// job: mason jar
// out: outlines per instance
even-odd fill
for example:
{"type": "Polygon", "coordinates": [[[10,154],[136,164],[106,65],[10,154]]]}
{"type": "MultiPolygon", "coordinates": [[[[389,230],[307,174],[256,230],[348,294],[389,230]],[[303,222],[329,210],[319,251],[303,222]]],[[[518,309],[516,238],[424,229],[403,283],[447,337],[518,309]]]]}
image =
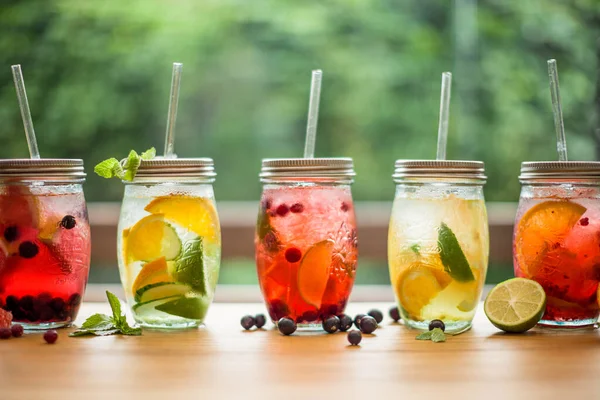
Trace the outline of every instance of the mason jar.
{"type": "Polygon", "coordinates": [[[396,189],[388,236],[388,256],[390,277],[401,315],[406,326],[426,331],[431,320],[439,319],[445,323],[446,331],[457,333],[469,329],[480,300],[488,266],[489,244],[488,222],[483,190],[486,179],[483,161],[452,161],[396,160],[394,178],[396,189]]]}
{"type": "Polygon", "coordinates": [[[255,237],[256,262],[259,282],[270,317],[275,323],[282,317],[292,318],[301,328],[321,327],[321,321],[329,316],[343,314],[355,279],[358,254],[358,244],[355,214],[350,185],[355,175],[352,158],[332,158],[298,159],[263,159],[260,179],[263,184],[255,237]]]}
{"type": "Polygon", "coordinates": [[[124,181],[125,189],[118,229],[118,252],[120,276],[128,303],[136,322],[145,327],[173,329],[195,327],[202,325],[208,309],[213,299],[219,273],[221,250],[220,227],[212,184],[215,178],[214,163],[210,158],[168,159],[157,158],[152,160],[143,160],[132,183],[124,181]]]}
{"type": "Polygon", "coordinates": [[[0,163],[0,307],[11,313],[13,322],[21,324],[26,329],[47,329],[68,326],[76,319],[86,286],[89,272],[91,247],[89,222],[82,185],[85,180],[83,161],[78,159],[2,159],[0,163]]]}
{"type": "Polygon", "coordinates": [[[597,322],[599,314],[597,292],[600,279],[600,162],[553,161],[549,162],[522,162],[520,181],[522,186],[515,224],[513,243],[513,255],[515,276],[536,280],[544,288],[546,295],[546,310],[539,324],[547,327],[566,328],[591,327],[597,322]]]}

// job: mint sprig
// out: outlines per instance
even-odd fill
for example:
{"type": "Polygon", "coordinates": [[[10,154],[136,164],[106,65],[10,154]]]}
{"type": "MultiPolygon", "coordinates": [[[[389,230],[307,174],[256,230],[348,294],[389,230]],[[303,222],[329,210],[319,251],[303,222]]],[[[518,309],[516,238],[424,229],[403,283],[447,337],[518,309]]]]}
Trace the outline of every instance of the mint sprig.
{"type": "Polygon", "coordinates": [[[113,315],[112,317],[102,314],[95,314],[91,316],[83,323],[79,329],[71,333],[69,336],[75,337],[88,335],[105,336],[116,334],[121,334],[125,335],[138,336],[142,334],[141,328],[135,328],[130,326],[127,321],[126,316],[122,314],[120,301],[115,295],[108,291],[106,291],[107,298],[112,310],[113,315]]]}
{"type": "Polygon", "coordinates": [[[153,147],[139,155],[136,151],[131,150],[127,158],[122,161],[120,161],[115,158],[110,158],[101,162],[95,166],[94,171],[97,175],[108,179],[116,177],[116,178],[127,181],[131,181],[134,179],[142,160],[150,160],[156,157],[156,149],[153,147]]]}
{"type": "Polygon", "coordinates": [[[437,343],[440,342],[445,342],[446,340],[446,336],[443,330],[439,328],[435,328],[431,331],[427,331],[420,334],[416,337],[416,340],[430,340],[437,343]]]}

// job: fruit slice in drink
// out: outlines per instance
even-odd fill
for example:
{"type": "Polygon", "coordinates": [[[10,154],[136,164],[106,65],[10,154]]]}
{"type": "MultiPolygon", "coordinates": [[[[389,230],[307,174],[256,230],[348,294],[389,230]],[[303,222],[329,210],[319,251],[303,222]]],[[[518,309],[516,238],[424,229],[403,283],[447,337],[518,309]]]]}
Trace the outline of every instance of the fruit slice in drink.
{"type": "Polygon", "coordinates": [[[164,215],[160,214],[154,214],[145,217],[138,221],[130,230],[128,234],[124,239],[124,247],[127,251],[126,258],[127,262],[136,261],[151,261],[165,256],[166,260],[174,260],[180,254],[182,246],[179,238],[173,227],[165,222],[164,215]]]}
{"type": "Polygon", "coordinates": [[[307,251],[302,259],[298,268],[298,289],[301,296],[305,302],[317,308],[320,308],[330,275],[330,269],[332,261],[334,242],[330,240],[325,240],[314,245],[307,251]]]}

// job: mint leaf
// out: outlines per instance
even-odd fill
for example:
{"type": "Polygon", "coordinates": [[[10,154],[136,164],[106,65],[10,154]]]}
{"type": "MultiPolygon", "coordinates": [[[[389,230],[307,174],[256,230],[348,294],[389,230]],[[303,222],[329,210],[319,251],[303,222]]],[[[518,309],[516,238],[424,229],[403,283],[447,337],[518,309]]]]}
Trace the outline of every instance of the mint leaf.
{"type": "Polygon", "coordinates": [[[109,179],[117,176],[116,174],[117,170],[121,168],[119,161],[115,158],[112,158],[105,160],[95,166],[94,171],[97,175],[101,176],[101,177],[109,179]]]}
{"type": "Polygon", "coordinates": [[[103,314],[95,314],[91,316],[82,324],[81,329],[86,330],[101,330],[106,329],[105,327],[109,325],[112,326],[111,318],[103,314]]]}
{"type": "Polygon", "coordinates": [[[176,281],[190,285],[198,292],[203,295],[207,293],[204,269],[203,248],[203,244],[202,237],[197,237],[186,242],[183,246],[183,250],[180,257],[175,262],[175,268],[174,277],[176,281]]]}
{"type": "Polygon", "coordinates": [[[131,150],[127,158],[124,163],[123,168],[125,172],[123,180],[128,181],[132,181],[134,178],[141,163],[141,159],[139,155],[133,150],[131,150]]]}
{"type": "Polygon", "coordinates": [[[425,331],[427,332],[423,332],[416,337],[416,340],[430,340],[432,337],[432,331],[425,331]]]}
{"type": "Polygon", "coordinates": [[[112,321],[117,328],[120,328],[120,324],[121,326],[124,320],[126,323],[126,317],[122,314],[120,301],[115,295],[108,291],[106,291],[106,294],[113,313],[112,321]]]}
{"type": "Polygon", "coordinates": [[[154,147],[152,147],[141,154],[141,156],[140,156],[142,160],[150,160],[156,157],[156,151],[154,147]]]}
{"type": "Polygon", "coordinates": [[[73,337],[77,337],[90,335],[101,336],[107,336],[115,334],[120,333],[120,330],[111,325],[111,328],[106,329],[102,330],[86,330],[80,329],[76,331],[71,333],[69,336],[73,337]]]}
{"type": "Polygon", "coordinates": [[[142,333],[142,329],[138,327],[137,328],[133,328],[129,326],[129,324],[125,321],[122,327],[120,327],[120,332],[125,335],[134,336],[140,336],[142,333]]]}
{"type": "Polygon", "coordinates": [[[446,337],[443,330],[439,328],[434,328],[431,332],[431,341],[436,342],[444,342],[446,341],[446,337]]]}

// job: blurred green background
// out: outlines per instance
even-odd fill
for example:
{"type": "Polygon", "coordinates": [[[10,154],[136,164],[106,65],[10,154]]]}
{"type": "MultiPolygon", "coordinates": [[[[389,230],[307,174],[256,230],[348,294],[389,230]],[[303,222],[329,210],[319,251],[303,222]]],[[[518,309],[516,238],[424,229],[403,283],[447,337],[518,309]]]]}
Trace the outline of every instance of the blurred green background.
{"type": "MultiPolygon", "coordinates": [[[[177,129],[176,152],[183,157],[214,157],[218,174],[215,188],[218,199],[257,201],[260,191],[257,175],[262,157],[293,157],[302,155],[311,69],[324,69],[324,76],[316,156],[353,156],[358,175],[353,189],[355,200],[391,200],[394,192],[390,176],[395,158],[433,158],[435,153],[441,72],[448,70],[454,73],[448,158],[484,160],[489,178],[485,193],[488,201],[517,201],[519,189],[517,177],[521,160],[556,159],[556,148],[548,85],[546,59],[558,59],[570,159],[596,160],[600,149],[600,2],[596,0],[258,0],[128,0],[79,1],[75,0],[3,0],[0,9],[0,158],[27,157],[27,149],[9,65],[22,64],[39,145],[43,157],[83,158],[90,174],[94,164],[108,157],[124,157],[131,148],[141,151],[153,146],[163,149],[172,61],[185,63],[177,129]]],[[[89,174],[86,191],[88,201],[119,201],[123,186],[89,174]]],[[[242,269],[254,280],[253,269],[232,266],[222,272],[233,277],[242,269]]],[[[364,275],[363,283],[373,279],[364,275]]]]}

